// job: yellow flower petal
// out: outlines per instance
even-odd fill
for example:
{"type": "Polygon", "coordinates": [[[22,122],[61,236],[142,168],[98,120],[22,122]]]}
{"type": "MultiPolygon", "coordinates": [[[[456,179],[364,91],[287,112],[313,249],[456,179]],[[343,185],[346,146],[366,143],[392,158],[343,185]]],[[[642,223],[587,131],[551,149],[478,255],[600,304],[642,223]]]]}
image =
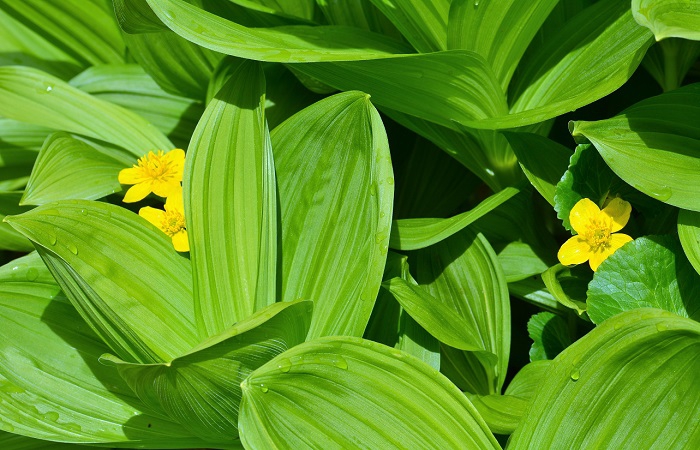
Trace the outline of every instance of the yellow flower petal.
{"type": "Polygon", "coordinates": [[[182,191],[181,187],[176,191],[174,192],[166,199],[165,208],[166,211],[171,211],[178,212],[184,216],[184,203],[182,191]]]}
{"type": "Polygon", "coordinates": [[[123,201],[127,203],[131,203],[139,201],[146,197],[150,193],[152,192],[152,181],[144,181],[133,186],[127,191],[123,201]]]}
{"type": "Polygon", "coordinates": [[[118,179],[119,183],[131,185],[140,183],[147,179],[144,175],[142,170],[136,167],[123,169],[119,172],[118,179]]]}
{"type": "Polygon", "coordinates": [[[184,150],[180,149],[173,149],[164,155],[164,160],[169,162],[169,171],[176,175],[178,181],[182,181],[185,159],[185,154],[184,150]]]}
{"type": "Polygon", "coordinates": [[[142,207],[139,211],[139,215],[155,226],[162,230],[162,224],[165,212],[161,210],[155,208],[149,207],[142,207]]]}
{"type": "Polygon", "coordinates": [[[180,181],[172,181],[166,182],[159,180],[152,181],[153,191],[157,196],[164,197],[169,197],[181,189],[180,181]]]}
{"type": "Polygon", "coordinates": [[[612,225],[611,232],[615,232],[621,230],[628,222],[632,209],[630,203],[619,198],[614,198],[609,203],[602,211],[606,215],[612,219],[612,225]]]}
{"type": "Polygon", "coordinates": [[[173,245],[176,251],[181,252],[187,252],[190,250],[187,231],[183,229],[172,236],[173,245]]]}
{"type": "Polygon", "coordinates": [[[626,243],[632,241],[631,237],[625,234],[618,233],[610,236],[609,246],[608,246],[603,249],[592,254],[589,261],[590,267],[596,272],[600,264],[622,246],[626,243]]]}
{"type": "Polygon", "coordinates": [[[577,233],[582,234],[587,230],[591,220],[596,218],[600,214],[600,210],[598,206],[588,198],[583,198],[577,202],[571,210],[569,215],[569,219],[571,226],[577,233]]]}
{"type": "Polygon", "coordinates": [[[586,240],[578,236],[573,236],[564,243],[560,249],[557,256],[561,264],[568,266],[580,264],[588,260],[591,254],[591,250],[590,246],[586,241],[586,240]]]}

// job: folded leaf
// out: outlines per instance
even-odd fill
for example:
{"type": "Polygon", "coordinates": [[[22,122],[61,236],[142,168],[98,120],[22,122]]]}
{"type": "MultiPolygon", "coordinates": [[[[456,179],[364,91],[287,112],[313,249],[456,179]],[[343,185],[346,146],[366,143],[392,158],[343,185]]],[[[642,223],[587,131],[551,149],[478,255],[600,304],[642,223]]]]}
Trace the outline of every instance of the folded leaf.
{"type": "Polygon", "coordinates": [[[580,266],[571,268],[563,266],[562,264],[556,264],[545,271],[541,274],[542,280],[550,293],[561,305],[574,310],[582,317],[585,313],[587,308],[586,299],[586,292],[588,285],[591,280],[591,271],[585,266],[580,266]]]}
{"type": "Polygon", "coordinates": [[[299,447],[346,448],[349,444],[364,448],[467,448],[496,449],[500,447],[477,412],[458,389],[431,367],[408,355],[380,344],[349,337],[327,337],[305,343],[285,352],[255,371],[242,383],[243,395],[239,425],[242,443],[249,448],[299,447]]]}
{"type": "Polygon", "coordinates": [[[685,0],[632,0],[632,10],[635,20],[641,25],[650,29],[654,34],[657,41],[671,37],[677,37],[694,40],[700,40],[700,6],[697,2],[685,0]]]}

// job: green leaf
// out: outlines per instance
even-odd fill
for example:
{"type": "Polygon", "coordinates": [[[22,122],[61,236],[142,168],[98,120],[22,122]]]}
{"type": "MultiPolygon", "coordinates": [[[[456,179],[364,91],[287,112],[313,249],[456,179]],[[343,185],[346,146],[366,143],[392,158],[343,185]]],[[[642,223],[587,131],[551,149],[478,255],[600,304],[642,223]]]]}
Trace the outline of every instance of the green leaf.
{"type": "Polygon", "coordinates": [[[105,364],[115,366],[119,373],[143,402],[157,410],[162,410],[186,429],[212,446],[229,446],[238,442],[238,412],[242,393],[240,384],[253,371],[287,349],[304,342],[310,324],[312,308],[311,301],[276,303],[247,318],[201,344],[185,355],[162,364],[137,364],[125,362],[111,355],[103,355],[99,360],[105,364]]]}
{"type": "Polygon", "coordinates": [[[686,256],[699,275],[700,273],[700,213],[684,210],[679,211],[677,226],[679,238],[686,256]]]}
{"type": "Polygon", "coordinates": [[[413,47],[421,53],[427,53],[447,50],[447,23],[450,6],[450,0],[436,0],[432,1],[416,0],[371,0],[374,5],[391,21],[413,47]]]}
{"type": "Polygon", "coordinates": [[[586,302],[588,285],[591,280],[591,272],[587,267],[582,265],[572,268],[566,267],[560,264],[556,264],[541,274],[542,280],[550,293],[561,305],[573,309],[581,316],[586,312],[587,306],[586,302]]]}
{"type": "Polygon", "coordinates": [[[594,323],[599,323],[621,312],[637,308],[649,307],[663,309],[678,315],[700,321],[700,276],[693,268],[684,255],[682,247],[676,238],[671,236],[641,237],[623,246],[602,263],[589,285],[588,296],[588,313],[594,323]]]}
{"type": "Polygon", "coordinates": [[[505,392],[507,395],[520,396],[518,397],[529,399],[533,397],[539,385],[546,379],[548,372],[552,366],[552,361],[548,360],[538,360],[527,364],[514,376],[505,392]]]}
{"type": "Polygon", "coordinates": [[[700,130],[696,127],[700,117],[700,82],[640,102],[627,109],[621,114],[611,119],[590,122],[576,121],[573,126],[573,135],[586,137],[595,145],[603,159],[620,178],[635,188],[658,200],[681,208],[700,211],[698,199],[700,192],[700,130]]]}
{"type": "Polygon", "coordinates": [[[465,321],[471,323],[471,327],[480,339],[480,347],[487,352],[482,359],[486,365],[487,381],[491,388],[491,393],[499,392],[505,378],[510,348],[510,306],[506,281],[502,270],[497,261],[495,253],[485,238],[468,228],[439,243],[416,252],[416,279],[423,289],[457,314],[465,321]],[[493,355],[497,357],[494,362],[493,355]]]}
{"type": "Polygon", "coordinates": [[[687,74],[700,55],[700,42],[696,41],[691,41],[680,38],[669,38],[657,43],[650,48],[642,63],[644,67],[654,78],[662,88],[664,92],[670,91],[676,89],[681,85],[687,74]]]}
{"type": "Polygon", "coordinates": [[[697,349],[700,344],[700,324],[659,310],[643,309],[621,314],[603,323],[559,355],[548,372],[546,381],[541,384],[522,422],[510,439],[509,448],[517,449],[570,448],[657,448],[672,449],[694,448],[700,440],[700,429],[694,426],[700,419],[700,392],[697,382],[700,361],[697,357],[697,349]]]}
{"type": "Polygon", "coordinates": [[[367,95],[359,92],[347,92],[327,98],[301,111],[273,130],[271,136],[278,182],[281,225],[281,298],[286,301],[302,298],[314,300],[314,317],[310,332],[311,337],[336,334],[361,336],[369,318],[381,281],[387,253],[391,223],[394,182],[386,133],[378,113],[369,101],[367,95]]]}
{"type": "MultiPolygon", "coordinates": [[[[31,242],[18,232],[12,228],[9,224],[4,222],[0,222],[0,249],[22,252],[28,252],[34,250],[31,242]]],[[[4,220],[5,216],[19,214],[28,211],[30,208],[18,205],[22,196],[22,192],[0,192],[0,220],[4,220]]]]}
{"type": "Polygon", "coordinates": [[[650,32],[637,24],[633,19],[628,0],[611,0],[593,4],[565,24],[546,42],[537,45],[537,51],[523,59],[509,87],[510,114],[483,120],[463,122],[465,126],[477,128],[498,129],[518,127],[543,121],[587,105],[613,92],[627,81],[641,62],[647,49],[654,42],[650,32]]]}
{"type": "Polygon", "coordinates": [[[542,250],[524,242],[515,241],[509,243],[498,252],[498,261],[503,269],[506,281],[510,283],[518,281],[540,274],[549,268],[546,256],[544,260],[538,253],[542,253],[542,250]]]}
{"type": "Polygon", "coordinates": [[[243,395],[239,424],[242,441],[247,448],[301,447],[344,448],[349,444],[364,448],[465,448],[498,449],[498,444],[476,411],[459,390],[430,366],[408,355],[380,344],[349,337],[327,337],[304,343],[280,355],[254,372],[242,383],[243,395]]]}
{"type": "Polygon", "coordinates": [[[209,104],[196,129],[189,146],[183,183],[187,223],[193,266],[197,326],[201,337],[212,335],[249,316],[256,310],[276,301],[277,233],[277,210],[275,168],[272,159],[272,149],[264,115],[265,95],[265,80],[260,63],[240,60],[240,64],[232,73],[230,78],[209,104]]]}
{"type": "Polygon", "coordinates": [[[483,56],[492,68],[503,89],[506,90],[513,74],[528,46],[559,0],[545,0],[527,1],[509,0],[496,2],[486,1],[482,3],[472,0],[453,0],[449,7],[449,21],[447,29],[447,45],[449,49],[458,49],[471,50],[483,56]]]}
{"type": "MultiPolygon", "coordinates": [[[[97,363],[98,356],[109,350],[83,321],[63,295],[38,255],[35,253],[14,261],[0,268],[0,429],[34,438],[76,443],[94,443],[151,448],[186,447],[201,447],[205,444],[192,436],[178,424],[150,411],[136,398],[114,370],[97,363]]],[[[2,440],[3,449],[9,444],[2,440]]]]}
{"type": "Polygon", "coordinates": [[[317,3],[328,22],[333,25],[337,25],[355,27],[377,32],[397,39],[401,39],[401,34],[389,20],[372,4],[371,0],[358,0],[350,2],[341,2],[325,0],[317,0],[317,3]]]}
{"type": "Polygon", "coordinates": [[[474,208],[468,211],[446,219],[427,218],[401,219],[393,221],[389,245],[392,249],[401,250],[413,250],[427,247],[444,240],[463,229],[478,219],[482,217],[520,192],[517,187],[509,187],[487,198],[474,208]]]}
{"type": "Polygon", "coordinates": [[[39,151],[51,130],[42,127],[0,117],[0,190],[7,191],[21,189],[25,186],[39,151]]]}
{"type": "Polygon", "coordinates": [[[168,139],[152,125],[138,115],[115,105],[95,98],[50,75],[34,69],[23,67],[0,67],[0,116],[64,131],[72,132],[103,140],[120,146],[139,157],[153,149],[172,150],[172,145],[168,139]]]}
{"type": "Polygon", "coordinates": [[[189,41],[215,51],[242,58],[273,62],[300,62],[358,60],[384,58],[396,53],[410,53],[411,49],[402,43],[381,35],[356,28],[333,26],[305,26],[301,25],[270,28],[249,28],[218,16],[191,5],[182,0],[148,0],[149,5],[162,21],[175,32],[189,41]]]}
{"type": "Polygon", "coordinates": [[[75,447],[71,444],[54,442],[28,438],[24,436],[4,432],[0,432],[0,446],[5,450],[70,450],[75,447]]]}
{"type": "Polygon", "coordinates": [[[486,396],[482,396],[467,393],[465,394],[493,433],[507,435],[513,433],[524,415],[528,405],[528,401],[517,396],[492,394],[486,396]]]}
{"type": "Polygon", "coordinates": [[[166,361],[192,348],[197,341],[192,301],[191,272],[189,261],[174,252],[170,238],[135,214],[117,206],[90,201],[72,200],[43,205],[21,215],[5,218],[12,226],[34,242],[43,259],[80,314],[112,350],[125,360],[148,363],[166,361]]]}
{"type": "Polygon", "coordinates": [[[110,11],[103,8],[100,0],[63,0],[59,2],[42,0],[4,0],[0,5],[3,10],[80,62],[84,66],[101,64],[120,63],[124,61],[124,45],[116,22],[110,11]]]}
{"type": "Polygon", "coordinates": [[[517,298],[530,303],[542,309],[549,311],[565,311],[566,307],[561,304],[557,300],[548,290],[542,281],[540,277],[535,276],[514,282],[508,284],[509,294],[517,298]]]}
{"type": "Polygon", "coordinates": [[[534,341],[529,353],[531,361],[542,360],[550,360],[554,358],[572,343],[571,335],[566,321],[560,316],[547,312],[541,312],[531,317],[528,322],[527,327],[529,336],[534,341]]]}
{"type": "Polygon", "coordinates": [[[167,26],[161,22],[145,0],[113,0],[115,15],[120,27],[124,32],[132,34],[143,33],[154,33],[168,30],[167,26]]]}
{"type": "Polygon", "coordinates": [[[632,10],[635,20],[641,25],[650,29],[654,34],[657,41],[671,37],[678,37],[693,40],[700,40],[700,4],[694,1],[686,0],[632,0],[632,10]]]}
{"type": "Polygon", "coordinates": [[[555,192],[556,186],[567,169],[571,155],[571,151],[562,145],[545,137],[533,133],[517,132],[503,132],[504,135],[510,144],[526,177],[549,204],[555,206],[555,192]]]}
{"type": "Polygon", "coordinates": [[[120,185],[117,179],[119,171],[124,168],[124,155],[119,159],[99,151],[83,141],[79,140],[64,132],[56,132],[49,136],[40,152],[21,201],[25,205],[39,205],[58,200],[77,199],[97,199],[120,190],[120,185]]]}

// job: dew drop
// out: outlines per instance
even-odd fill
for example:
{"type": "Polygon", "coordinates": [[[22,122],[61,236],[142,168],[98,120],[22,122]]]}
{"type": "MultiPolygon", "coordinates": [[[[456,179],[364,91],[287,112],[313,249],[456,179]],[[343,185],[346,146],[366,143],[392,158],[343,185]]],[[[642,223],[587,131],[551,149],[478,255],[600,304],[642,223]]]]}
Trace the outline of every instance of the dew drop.
{"type": "Polygon", "coordinates": [[[371,184],[370,187],[370,195],[372,196],[376,196],[377,192],[377,188],[375,184],[371,184]]]}
{"type": "Polygon", "coordinates": [[[375,237],[375,242],[379,244],[380,243],[384,242],[384,241],[386,238],[387,237],[385,233],[381,232],[378,232],[375,237]]]}
{"type": "Polygon", "coordinates": [[[333,363],[334,366],[341,369],[346,370],[348,369],[348,365],[346,360],[341,356],[337,356],[333,363]]]}
{"type": "Polygon", "coordinates": [[[265,385],[261,383],[260,386],[261,390],[263,393],[267,393],[269,390],[270,389],[265,386],[265,385]]]}
{"type": "Polygon", "coordinates": [[[85,209],[81,209],[81,211],[80,211],[83,216],[87,216],[88,215],[88,211],[85,209]]]}
{"type": "Polygon", "coordinates": [[[31,268],[27,271],[26,276],[27,280],[30,281],[35,281],[38,277],[39,273],[37,269],[35,268],[31,268]]]}
{"type": "Polygon", "coordinates": [[[474,7],[476,10],[479,6],[480,0],[475,0],[474,3],[474,7]]]}
{"type": "Polygon", "coordinates": [[[666,186],[661,186],[661,187],[653,192],[651,192],[651,196],[657,199],[662,202],[668,200],[672,195],[672,191],[670,187],[666,186]]]}
{"type": "Polygon", "coordinates": [[[78,254],[78,250],[76,246],[74,244],[70,243],[67,246],[67,247],[72,254],[76,255],[78,254]]]}
{"type": "Polygon", "coordinates": [[[379,216],[380,218],[384,218],[386,215],[384,211],[381,211],[379,216]]]}
{"type": "Polygon", "coordinates": [[[290,371],[292,364],[290,363],[292,362],[287,359],[282,359],[278,364],[278,369],[283,373],[287,373],[290,371]]]}
{"type": "Polygon", "coordinates": [[[49,237],[49,241],[51,245],[55,245],[57,243],[57,239],[56,235],[52,234],[50,234],[49,237]]]}
{"type": "Polygon", "coordinates": [[[661,332],[669,330],[668,329],[668,325],[664,323],[657,323],[656,326],[657,331],[661,332]]]}
{"type": "Polygon", "coordinates": [[[573,368],[570,374],[571,381],[578,381],[580,377],[580,372],[578,368],[573,368]]]}
{"type": "Polygon", "coordinates": [[[42,415],[43,418],[47,420],[52,422],[56,422],[59,418],[59,414],[56,412],[51,411],[42,415]]]}
{"type": "Polygon", "coordinates": [[[46,92],[51,92],[53,90],[53,86],[49,85],[46,88],[46,92]]]}
{"type": "Polygon", "coordinates": [[[491,169],[487,169],[489,168],[485,169],[485,172],[490,176],[495,176],[495,172],[491,169]]]}

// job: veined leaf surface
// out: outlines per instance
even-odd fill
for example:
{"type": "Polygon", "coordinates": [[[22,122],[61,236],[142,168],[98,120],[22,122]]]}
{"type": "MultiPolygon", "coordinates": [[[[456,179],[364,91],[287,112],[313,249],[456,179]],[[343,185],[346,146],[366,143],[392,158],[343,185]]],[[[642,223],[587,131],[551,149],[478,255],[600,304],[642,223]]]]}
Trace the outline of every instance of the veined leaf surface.
{"type": "Polygon", "coordinates": [[[700,4],[692,0],[632,0],[632,10],[635,20],[641,25],[650,29],[654,34],[657,41],[671,37],[678,37],[693,40],[700,40],[700,4]]]}

